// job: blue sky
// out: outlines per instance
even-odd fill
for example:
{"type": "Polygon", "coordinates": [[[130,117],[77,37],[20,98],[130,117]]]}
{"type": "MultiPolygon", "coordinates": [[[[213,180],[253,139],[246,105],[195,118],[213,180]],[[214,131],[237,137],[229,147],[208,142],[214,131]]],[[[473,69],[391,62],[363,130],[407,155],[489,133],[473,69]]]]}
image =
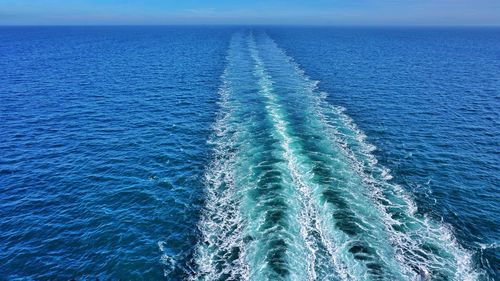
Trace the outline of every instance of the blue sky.
{"type": "Polygon", "coordinates": [[[131,24],[297,24],[342,25],[500,25],[500,0],[315,0],[306,1],[290,0],[264,0],[242,1],[219,0],[209,1],[181,0],[175,1],[167,0],[25,0],[0,0],[0,25],[42,25],[131,24]]]}

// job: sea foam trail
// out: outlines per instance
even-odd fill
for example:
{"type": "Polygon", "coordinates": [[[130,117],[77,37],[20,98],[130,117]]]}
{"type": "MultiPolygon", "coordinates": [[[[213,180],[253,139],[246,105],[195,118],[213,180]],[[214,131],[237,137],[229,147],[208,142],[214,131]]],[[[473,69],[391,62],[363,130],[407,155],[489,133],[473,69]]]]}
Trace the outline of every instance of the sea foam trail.
{"type": "Polygon", "coordinates": [[[390,176],[388,170],[378,164],[372,153],[374,147],[367,143],[363,134],[341,108],[332,106],[325,101],[326,94],[317,91],[317,83],[308,78],[295,62],[265,34],[254,35],[250,32],[241,32],[234,35],[230,44],[220,90],[220,112],[214,127],[214,135],[210,140],[214,146],[213,160],[206,172],[206,209],[199,224],[201,236],[195,255],[196,268],[190,279],[195,280],[473,280],[478,278],[470,263],[470,254],[459,246],[446,226],[417,213],[413,202],[402,188],[389,182],[390,176]]]}

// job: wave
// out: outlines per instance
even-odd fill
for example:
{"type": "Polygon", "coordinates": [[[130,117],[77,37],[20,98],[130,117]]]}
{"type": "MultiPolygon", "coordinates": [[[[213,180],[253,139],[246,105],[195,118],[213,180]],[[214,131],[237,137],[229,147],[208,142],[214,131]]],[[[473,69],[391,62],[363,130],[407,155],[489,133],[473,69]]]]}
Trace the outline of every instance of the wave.
{"type": "Polygon", "coordinates": [[[333,106],[326,101],[327,94],[318,90],[316,81],[309,78],[294,60],[267,35],[240,31],[232,37],[228,51],[220,92],[220,111],[214,126],[214,134],[210,141],[214,146],[213,160],[206,171],[206,208],[199,225],[201,237],[196,249],[192,280],[460,280],[477,280],[480,274],[471,266],[471,254],[457,244],[448,226],[418,213],[414,202],[401,186],[390,183],[390,171],[378,164],[373,152],[376,148],[365,141],[366,137],[341,107],[333,106]]]}

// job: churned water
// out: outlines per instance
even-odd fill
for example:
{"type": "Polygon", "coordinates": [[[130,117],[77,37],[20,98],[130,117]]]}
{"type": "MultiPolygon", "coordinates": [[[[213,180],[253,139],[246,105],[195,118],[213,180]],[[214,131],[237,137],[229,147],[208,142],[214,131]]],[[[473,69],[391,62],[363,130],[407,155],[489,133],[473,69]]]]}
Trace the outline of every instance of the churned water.
{"type": "Polygon", "coordinates": [[[137,27],[3,27],[0,31],[0,280],[122,279],[127,280],[492,280],[500,278],[498,243],[500,228],[499,177],[500,29],[339,28],[137,27]]]}

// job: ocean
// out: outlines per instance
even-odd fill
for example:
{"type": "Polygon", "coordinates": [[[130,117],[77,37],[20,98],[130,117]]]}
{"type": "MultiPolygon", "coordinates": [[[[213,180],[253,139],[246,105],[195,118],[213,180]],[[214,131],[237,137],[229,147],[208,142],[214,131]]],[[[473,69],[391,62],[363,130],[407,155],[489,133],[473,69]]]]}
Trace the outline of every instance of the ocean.
{"type": "Polygon", "coordinates": [[[500,29],[455,27],[357,27],[125,26],[107,27],[0,27],[0,280],[449,280],[500,280],[500,193],[500,29]]]}

